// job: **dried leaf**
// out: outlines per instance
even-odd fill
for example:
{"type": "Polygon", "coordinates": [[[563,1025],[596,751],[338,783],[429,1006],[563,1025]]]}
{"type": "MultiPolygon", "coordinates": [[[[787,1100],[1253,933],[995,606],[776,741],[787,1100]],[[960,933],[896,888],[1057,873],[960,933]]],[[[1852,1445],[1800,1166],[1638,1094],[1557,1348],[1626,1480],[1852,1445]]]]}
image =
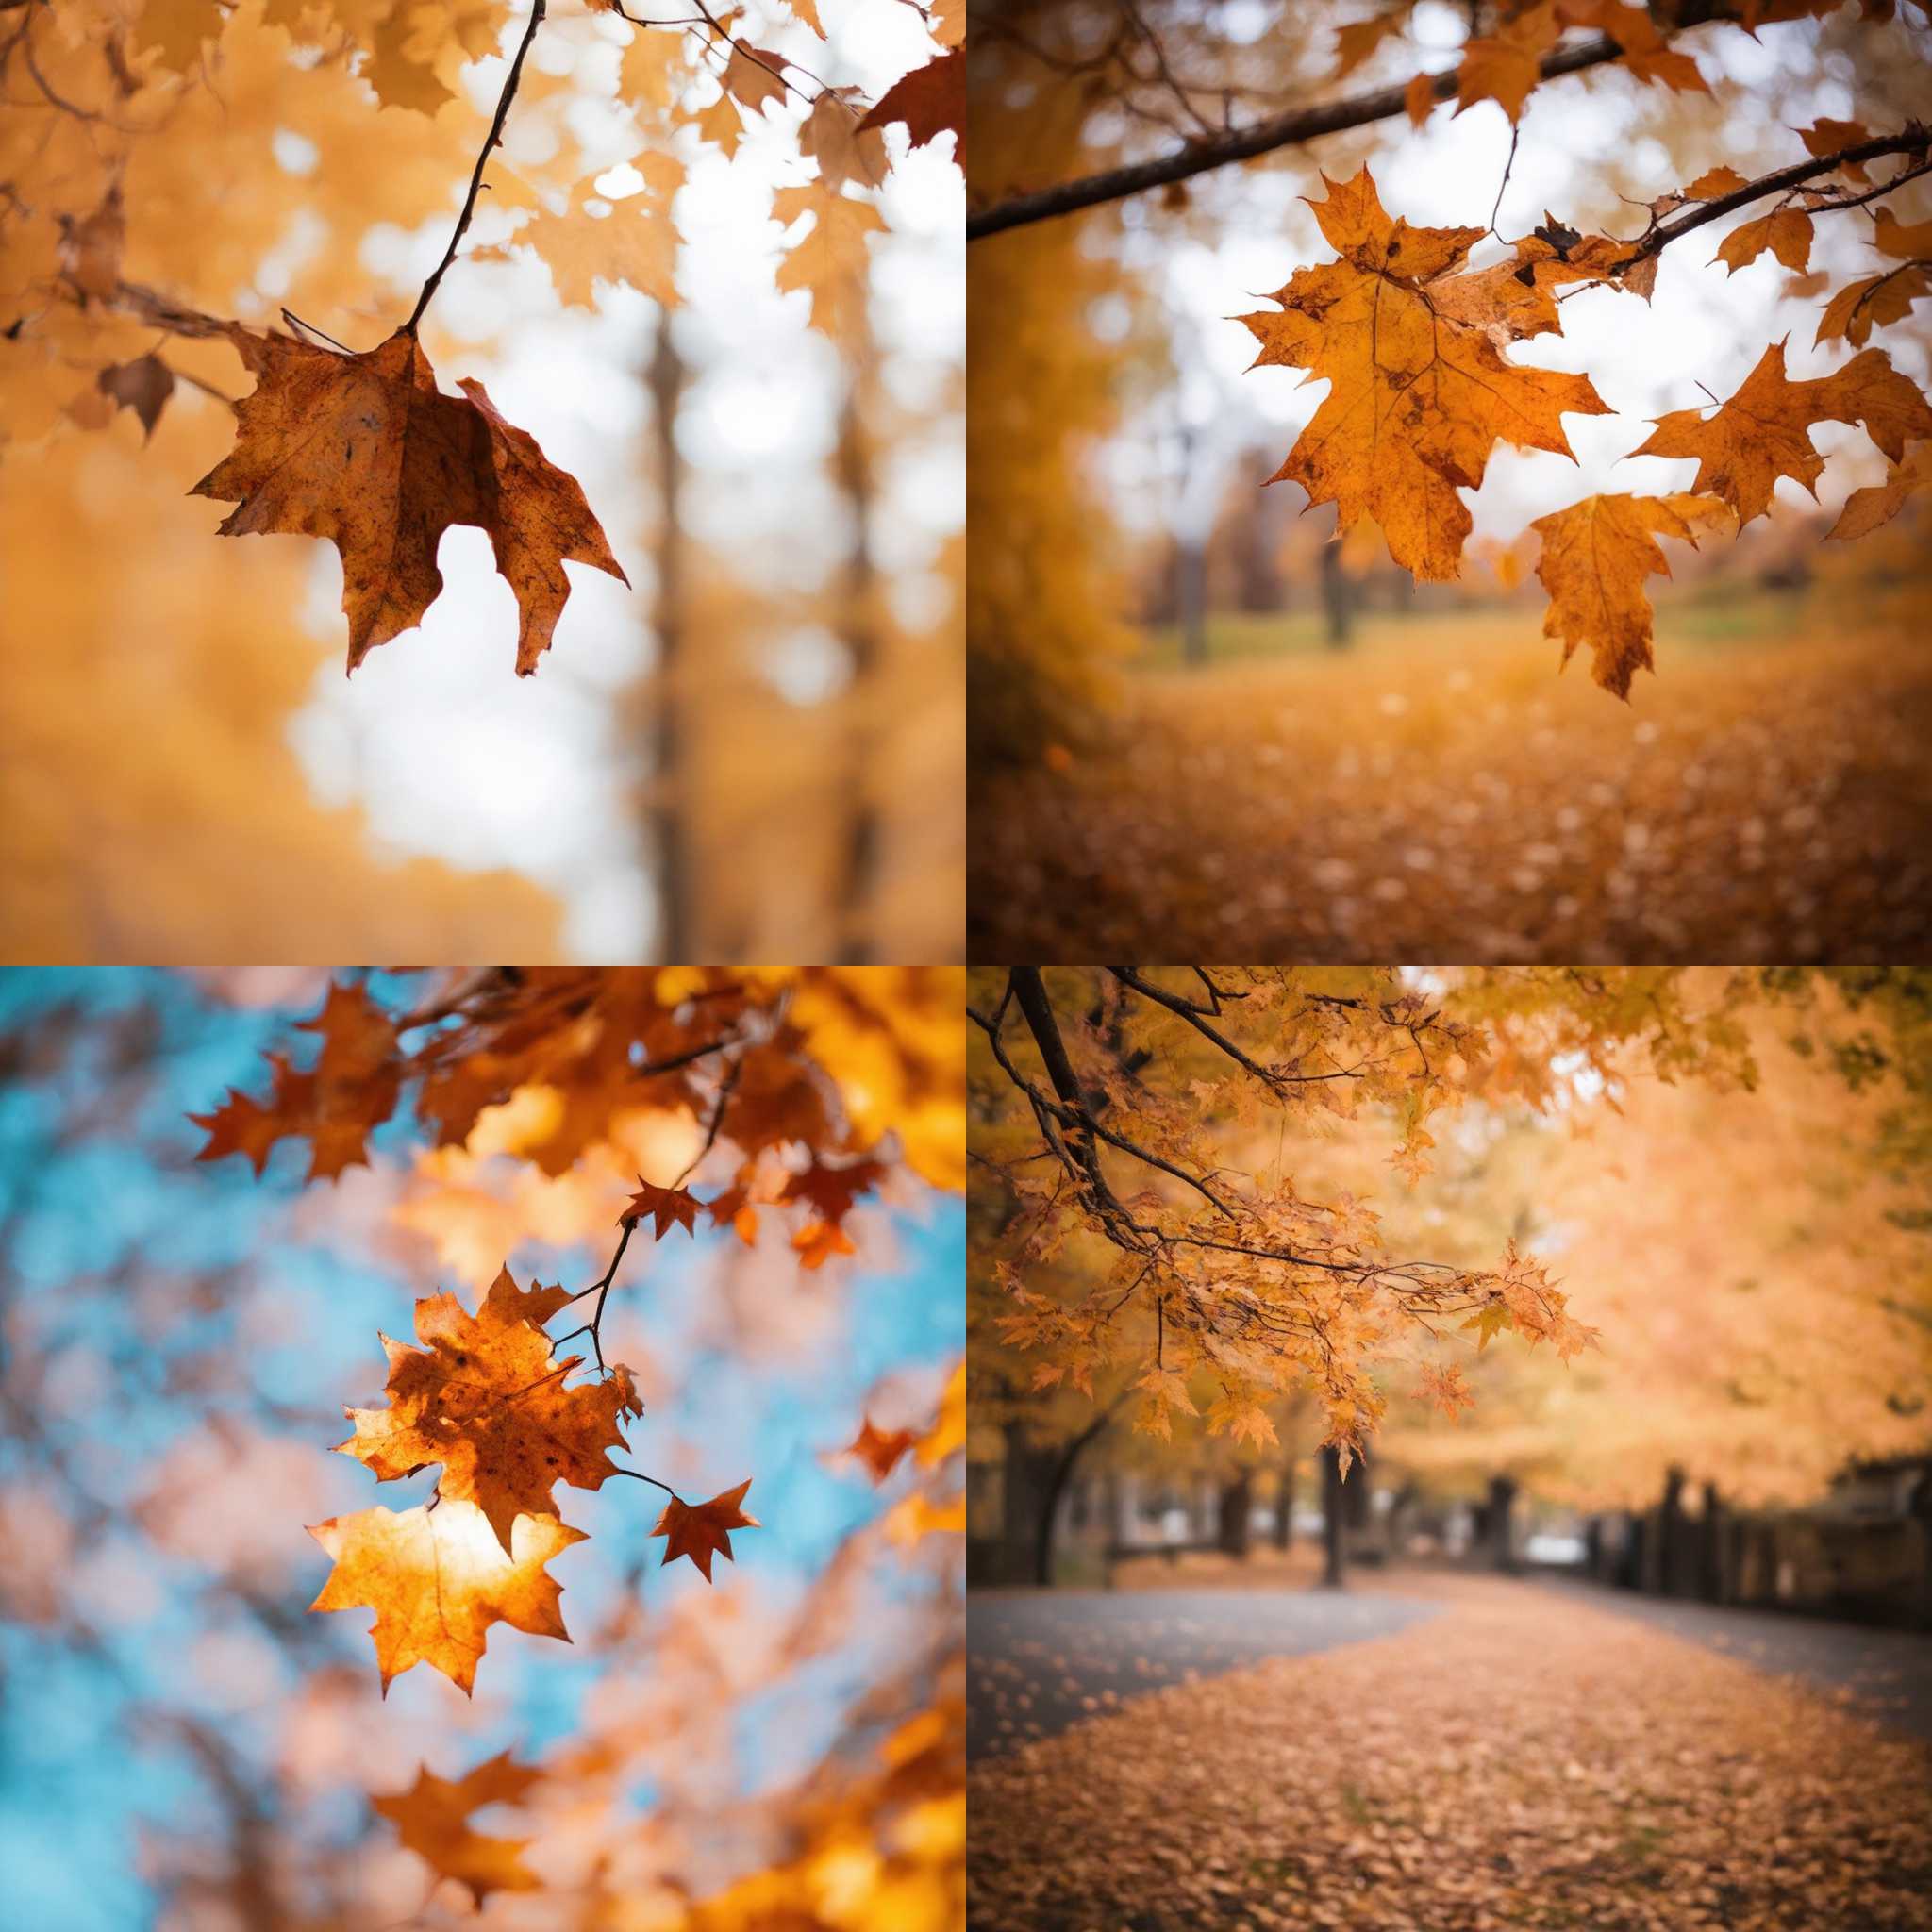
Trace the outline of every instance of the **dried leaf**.
{"type": "Polygon", "coordinates": [[[283,532],[327,538],[342,555],[351,673],[372,649],[419,623],[442,588],[436,548],[450,525],[473,525],[490,534],[498,569],[516,592],[522,615],[516,658],[519,675],[534,672],[570,593],[564,561],[588,563],[627,583],[575,481],[545,460],[535,440],[499,416],[479,381],[465,378],[462,400],[442,395],[416,338],[400,330],[373,352],[339,356],[303,341],[230,325],[226,332],[258,379],[256,390],[239,405],[237,447],[192,491],[238,505],[220,525],[222,535],[283,532]]]}

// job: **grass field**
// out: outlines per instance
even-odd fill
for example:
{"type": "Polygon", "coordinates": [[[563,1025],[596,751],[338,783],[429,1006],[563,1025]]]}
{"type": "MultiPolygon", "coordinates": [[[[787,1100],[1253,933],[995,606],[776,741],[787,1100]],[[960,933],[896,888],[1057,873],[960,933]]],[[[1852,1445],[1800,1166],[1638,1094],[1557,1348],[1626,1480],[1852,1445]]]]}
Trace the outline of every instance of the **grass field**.
{"type": "Polygon", "coordinates": [[[1657,677],[1641,677],[1626,707],[1590,683],[1579,662],[1560,676],[1533,608],[1517,605],[1429,617],[1366,616],[1347,652],[1330,651],[1314,621],[1223,617],[1210,625],[1208,666],[1176,669],[1174,639],[1154,635],[1116,712],[1057,766],[986,777],[973,800],[972,957],[991,961],[1176,957],[1324,961],[1425,958],[1461,962],[1915,960],[1932,957],[1932,629],[1923,591],[1870,595],[1843,588],[1804,596],[1710,589],[1658,610],[1657,677]]]}

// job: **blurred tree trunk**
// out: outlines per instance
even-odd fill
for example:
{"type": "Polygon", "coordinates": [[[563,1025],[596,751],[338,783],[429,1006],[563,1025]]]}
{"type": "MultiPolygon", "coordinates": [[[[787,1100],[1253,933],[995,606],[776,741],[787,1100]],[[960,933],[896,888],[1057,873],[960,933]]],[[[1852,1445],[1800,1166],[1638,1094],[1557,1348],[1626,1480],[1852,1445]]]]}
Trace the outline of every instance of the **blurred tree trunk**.
{"type": "Polygon", "coordinates": [[[1328,644],[1335,649],[1346,649],[1351,641],[1353,621],[1352,588],[1343,564],[1340,539],[1321,546],[1320,558],[1322,596],[1326,618],[1328,644]]]}
{"type": "Polygon", "coordinates": [[[1005,1454],[1002,1465],[1002,1504],[997,1574],[1002,1583],[1041,1581],[1042,1566],[1050,1573],[1052,1555],[1052,1509],[1048,1501],[1058,1453],[1031,1441],[1023,1424],[1008,1421],[1003,1427],[1005,1454]]]}
{"type": "Polygon", "coordinates": [[[852,665],[846,699],[848,749],[843,791],[847,813],[841,861],[836,960],[846,963],[871,963],[877,954],[874,915],[883,855],[884,830],[877,804],[876,747],[873,730],[885,650],[879,619],[877,572],[872,547],[872,521],[876,493],[868,418],[873,401],[874,357],[870,327],[859,327],[849,346],[850,371],[840,417],[835,470],[852,525],[851,547],[845,570],[843,632],[852,665]]]}
{"type": "Polygon", "coordinates": [[[1203,665],[1208,661],[1208,654],[1206,627],[1206,557],[1203,545],[1182,541],[1176,546],[1174,560],[1176,618],[1182,633],[1182,657],[1189,665],[1203,665]]]}
{"type": "Polygon", "coordinates": [[[1681,1518],[1681,1493],[1684,1478],[1682,1471],[1674,1468],[1667,1473],[1662,1499],[1646,1521],[1640,1588],[1649,1594],[1672,1594],[1675,1580],[1674,1548],[1681,1518]]]}
{"type": "Polygon", "coordinates": [[[1243,1559],[1249,1555],[1252,1510],[1253,1470],[1242,1470],[1236,1477],[1220,1487],[1216,1541],[1222,1553],[1243,1559]]]}
{"type": "Polygon", "coordinates": [[[1322,1479],[1324,1562],[1323,1582],[1325,1587],[1343,1588],[1346,1582],[1344,1551],[1343,1499],[1344,1485],[1338,1450],[1334,1444],[1324,1444],[1319,1453],[1322,1479]]]}
{"type": "Polygon", "coordinates": [[[1513,1507],[1517,1491],[1516,1480],[1507,1475],[1492,1475],[1490,1480],[1488,1499],[1484,1513],[1485,1537],[1491,1567],[1500,1573],[1511,1574],[1515,1567],[1513,1548],[1513,1507]]]}
{"type": "Polygon", "coordinates": [[[689,789],[683,764],[688,735],[685,716],[688,608],[682,517],[683,461],[676,443],[676,424],[687,377],[686,366],[673,339],[669,316],[660,314],[649,374],[655,418],[659,504],[655,624],[658,644],[653,732],[651,840],[657,874],[658,918],[656,956],[660,961],[698,964],[688,826],[685,821],[689,789]]]}
{"type": "Polygon", "coordinates": [[[1291,1547],[1295,1461],[1291,1455],[1282,1464],[1279,1472],[1274,1536],[1275,1549],[1286,1552],[1291,1547]]]}
{"type": "Polygon", "coordinates": [[[1701,1557],[1698,1594],[1706,1601],[1722,1605],[1725,1600],[1725,1579],[1728,1519],[1720,1490],[1714,1481],[1705,1484],[1700,1551],[1701,1557]]]}

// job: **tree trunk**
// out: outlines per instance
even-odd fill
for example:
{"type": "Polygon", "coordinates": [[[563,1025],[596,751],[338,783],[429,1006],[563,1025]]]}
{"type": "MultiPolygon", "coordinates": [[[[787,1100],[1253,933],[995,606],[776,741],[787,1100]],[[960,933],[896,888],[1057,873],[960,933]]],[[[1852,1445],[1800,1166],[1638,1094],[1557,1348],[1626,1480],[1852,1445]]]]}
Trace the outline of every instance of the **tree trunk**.
{"type": "Polygon", "coordinates": [[[1323,1446],[1319,1455],[1322,1475],[1324,1553],[1324,1587],[1344,1588],[1346,1583],[1343,1517],[1343,1481],[1338,1449],[1331,1444],[1323,1446]]]}
{"type": "Polygon", "coordinates": [[[1221,1486],[1218,1500],[1217,1542],[1223,1554],[1244,1559],[1249,1555],[1253,1477],[1253,1470],[1243,1470],[1236,1477],[1221,1486]]]}
{"type": "Polygon", "coordinates": [[[1518,1487],[1514,1479],[1507,1475],[1494,1475],[1490,1478],[1488,1501],[1484,1512],[1485,1538],[1491,1567],[1501,1574],[1513,1574],[1515,1567],[1513,1545],[1513,1507],[1518,1487]]]}
{"type": "Polygon", "coordinates": [[[1002,1470],[1002,1499],[1000,1546],[997,1566],[999,1581],[1010,1584],[1042,1581],[1042,1565],[1050,1572],[1052,1550],[1052,1511],[1047,1500],[1058,1453],[1031,1441],[1023,1424],[1011,1421],[1004,1425],[1005,1456],[1002,1470]]]}
{"type": "Polygon", "coordinates": [[[1278,1480],[1275,1517],[1273,1535],[1275,1549],[1284,1552],[1291,1548],[1292,1540],[1292,1514],[1294,1496],[1294,1461],[1291,1457],[1281,1465],[1278,1480]]]}
{"type": "Polygon", "coordinates": [[[1727,1517],[1718,1486],[1712,1481],[1705,1485],[1700,1554],[1699,1594],[1705,1601],[1721,1604],[1725,1600],[1724,1580],[1727,1517]]]}
{"type": "Polygon", "coordinates": [[[1184,660],[1191,665],[1205,665],[1208,657],[1206,628],[1206,557],[1203,545],[1183,541],[1176,554],[1176,591],[1177,614],[1182,632],[1184,660]]]}
{"type": "Polygon", "coordinates": [[[1657,1507],[1648,1515],[1643,1541],[1643,1559],[1640,1575],[1640,1587],[1645,1593],[1666,1595],[1672,1593],[1675,1578],[1675,1547],[1681,1517],[1682,1471],[1674,1468],[1667,1473],[1663,1494],[1657,1507]]]}
{"type": "Polygon", "coordinates": [[[1322,545],[1320,554],[1322,595],[1327,625],[1327,641],[1332,649],[1344,650],[1351,642],[1353,619],[1352,590],[1342,560],[1340,539],[1322,545]]]}
{"type": "Polygon", "coordinates": [[[873,363],[869,333],[862,332],[853,345],[852,365],[840,419],[835,469],[854,526],[845,574],[843,634],[853,665],[847,697],[849,743],[843,794],[848,814],[839,891],[839,940],[835,958],[845,963],[868,963],[877,957],[874,911],[883,858],[883,829],[877,802],[875,748],[870,728],[874,691],[881,674],[883,653],[870,525],[876,494],[867,431],[868,373],[873,363]]]}
{"type": "Polygon", "coordinates": [[[672,337],[670,315],[660,314],[649,375],[656,426],[660,524],[657,548],[655,719],[653,731],[651,841],[656,864],[658,917],[655,957],[665,963],[693,963],[697,958],[691,894],[691,866],[687,824],[688,786],[683,765],[687,735],[684,689],[687,621],[682,504],[683,460],[676,445],[676,424],[686,378],[686,367],[672,337]]]}

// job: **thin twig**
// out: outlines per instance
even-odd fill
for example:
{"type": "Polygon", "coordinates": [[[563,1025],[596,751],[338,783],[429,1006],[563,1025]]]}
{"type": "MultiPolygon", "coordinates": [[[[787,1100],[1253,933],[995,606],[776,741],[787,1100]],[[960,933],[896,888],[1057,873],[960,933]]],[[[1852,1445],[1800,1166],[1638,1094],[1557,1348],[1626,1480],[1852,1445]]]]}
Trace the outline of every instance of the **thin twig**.
{"type": "Polygon", "coordinates": [[[472,220],[488,159],[500,142],[508,110],[518,87],[525,56],[545,16],[547,0],[532,0],[531,17],[510,65],[488,136],[475,165],[463,207],[442,258],[425,283],[413,310],[400,332],[414,337],[426,308],[449,266],[472,220]]]}

